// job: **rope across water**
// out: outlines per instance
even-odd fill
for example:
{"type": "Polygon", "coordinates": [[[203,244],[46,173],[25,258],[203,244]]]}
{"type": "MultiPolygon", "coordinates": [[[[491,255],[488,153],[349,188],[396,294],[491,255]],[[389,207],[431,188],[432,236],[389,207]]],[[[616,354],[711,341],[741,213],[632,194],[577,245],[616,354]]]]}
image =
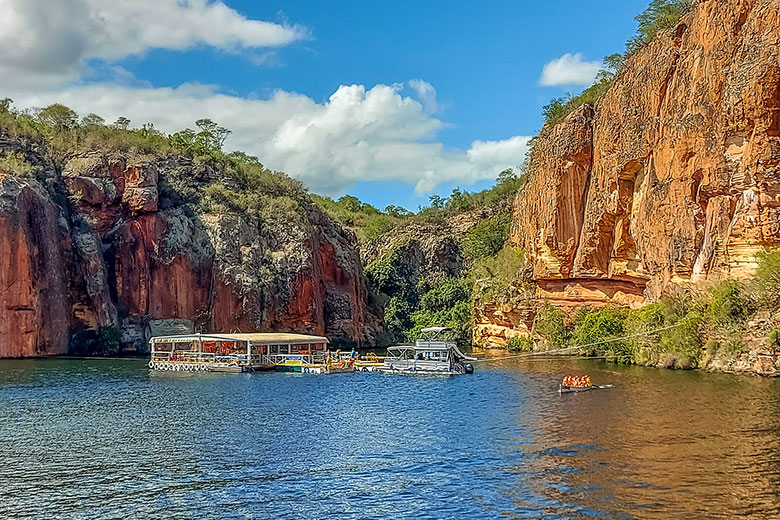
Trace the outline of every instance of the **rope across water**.
{"type": "Polygon", "coordinates": [[[621,337],[607,339],[585,344],[559,349],[521,354],[501,357],[479,359],[471,362],[473,363],[499,361],[508,359],[521,358],[535,356],[555,354],[584,348],[601,344],[619,341],[636,337],[643,336],[671,329],[683,324],[680,322],[677,324],[635,334],[621,337]]]}

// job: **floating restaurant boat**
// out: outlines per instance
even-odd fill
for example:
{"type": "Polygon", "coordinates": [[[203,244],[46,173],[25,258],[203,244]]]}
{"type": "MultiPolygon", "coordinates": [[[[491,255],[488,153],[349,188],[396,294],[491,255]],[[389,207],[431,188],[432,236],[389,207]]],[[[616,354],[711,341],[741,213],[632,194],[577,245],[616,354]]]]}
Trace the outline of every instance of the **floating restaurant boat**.
{"type": "Polygon", "coordinates": [[[424,374],[441,375],[451,375],[473,373],[474,369],[472,364],[466,361],[476,361],[476,358],[467,356],[460,351],[455,343],[441,339],[442,334],[449,329],[445,327],[431,327],[420,330],[424,337],[416,340],[415,345],[400,345],[388,347],[387,354],[380,371],[387,373],[424,375],[424,374]]]}
{"type": "Polygon", "coordinates": [[[330,352],[328,348],[329,341],[325,337],[288,333],[215,333],[211,334],[195,334],[153,337],[150,341],[151,351],[149,367],[154,370],[232,372],[249,372],[271,370],[310,373],[337,373],[355,371],[352,353],[330,352]]]}

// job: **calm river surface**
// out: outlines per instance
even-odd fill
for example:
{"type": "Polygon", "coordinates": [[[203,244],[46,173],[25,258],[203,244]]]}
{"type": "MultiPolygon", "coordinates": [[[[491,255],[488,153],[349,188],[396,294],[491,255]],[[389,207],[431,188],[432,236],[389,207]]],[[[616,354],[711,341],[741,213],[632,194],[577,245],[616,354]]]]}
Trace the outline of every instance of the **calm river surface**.
{"type": "Polygon", "coordinates": [[[478,364],[476,374],[449,378],[422,378],[364,373],[339,375],[150,373],[143,361],[113,360],[0,361],[0,518],[182,518],[685,518],[780,518],[780,380],[615,366],[592,361],[527,361],[478,364]],[[562,375],[588,372],[596,383],[614,383],[613,389],[561,396],[555,391],[562,375]]]}

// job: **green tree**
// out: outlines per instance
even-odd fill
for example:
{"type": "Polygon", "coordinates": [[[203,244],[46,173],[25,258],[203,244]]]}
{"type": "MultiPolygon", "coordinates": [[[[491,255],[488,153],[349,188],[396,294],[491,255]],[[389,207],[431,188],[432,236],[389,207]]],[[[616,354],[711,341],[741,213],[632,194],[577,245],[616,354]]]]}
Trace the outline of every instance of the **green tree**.
{"type": "Polygon", "coordinates": [[[656,37],[660,32],[672,29],[678,24],[681,17],[691,8],[693,4],[692,0],[652,0],[647,9],[634,18],[638,23],[637,34],[629,40],[626,46],[629,54],[633,53],[646,45],[656,37]]]}
{"type": "Polygon", "coordinates": [[[103,126],[105,123],[105,119],[98,115],[93,113],[90,113],[83,117],[81,121],[81,126],[103,126]]]}
{"type": "Polygon", "coordinates": [[[112,125],[112,127],[121,130],[127,130],[131,121],[128,118],[124,117],[119,117],[112,125]]]}
{"type": "Polygon", "coordinates": [[[385,213],[395,217],[400,217],[409,215],[410,211],[405,208],[401,206],[393,205],[389,205],[384,208],[385,213]]]}
{"type": "Polygon", "coordinates": [[[473,260],[479,260],[495,256],[504,246],[508,238],[511,221],[511,214],[505,213],[493,218],[483,220],[479,223],[468,230],[462,244],[462,249],[465,255],[473,260]]]}
{"type": "Polygon", "coordinates": [[[623,67],[625,63],[625,55],[619,53],[615,53],[607,56],[603,59],[603,64],[605,69],[616,73],[620,71],[623,67]]]}
{"type": "Polygon", "coordinates": [[[357,213],[361,211],[363,205],[361,201],[356,197],[349,195],[344,195],[337,200],[338,204],[341,205],[344,210],[354,213],[357,213]]]}
{"type": "Polygon", "coordinates": [[[499,173],[496,180],[496,184],[499,186],[503,185],[512,184],[518,180],[518,176],[512,168],[507,168],[499,173]]]}
{"type": "Polygon", "coordinates": [[[571,98],[570,94],[565,95],[567,96],[553,98],[551,101],[542,107],[542,111],[546,124],[550,124],[554,125],[562,121],[568,113],[568,104],[571,98]]]}
{"type": "Polygon", "coordinates": [[[38,121],[43,124],[58,130],[74,129],[77,125],[78,119],[78,114],[67,106],[60,104],[52,104],[38,111],[37,116],[38,121]]]}
{"type": "Polygon", "coordinates": [[[433,209],[440,210],[445,208],[446,204],[446,199],[438,195],[429,195],[430,207],[433,209]]]}

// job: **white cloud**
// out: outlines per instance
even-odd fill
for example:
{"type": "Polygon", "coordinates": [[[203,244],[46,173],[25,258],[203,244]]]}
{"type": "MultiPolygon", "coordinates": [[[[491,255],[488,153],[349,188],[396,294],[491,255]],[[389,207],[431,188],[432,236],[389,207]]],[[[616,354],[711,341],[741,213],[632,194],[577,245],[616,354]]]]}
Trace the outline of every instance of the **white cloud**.
{"type": "Polygon", "coordinates": [[[267,99],[250,99],[220,93],[215,87],[193,84],[172,88],[134,87],[109,84],[94,84],[53,90],[36,94],[25,90],[9,93],[19,107],[32,107],[61,102],[83,114],[94,112],[112,121],[121,116],[131,118],[134,127],[152,121],[158,129],[169,133],[191,126],[197,118],[208,117],[234,131],[225,148],[242,150],[258,156],[269,168],[284,171],[301,180],[315,192],[339,196],[360,180],[399,180],[414,186],[418,193],[428,193],[441,183],[453,182],[465,185],[481,180],[494,179],[500,170],[520,164],[524,158],[529,137],[513,137],[504,141],[474,141],[469,150],[446,149],[440,142],[429,142],[444,125],[442,121],[427,114],[421,103],[399,93],[400,86],[377,85],[369,89],[361,85],[340,86],[325,103],[318,103],[306,96],[279,90],[267,99]]]}
{"type": "Polygon", "coordinates": [[[583,57],[582,53],[573,54],[567,53],[559,58],[548,62],[544,67],[539,81],[539,85],[546,86],[583,85],[590,85],[594,80],[596,75],[601,67],[601,62],[595,61],[583,61],[583,57]]]}
{"type": "Polygon", "coordinates": [[[437,95],[436,89],[429,83],[421,79],[413,79],[409,81],[409,85],[416,93],[418,98],[421,102],[427,113],[432,114],[436,113],[438,110],[437,95]]]}
{"type": "Polygon", "coordinates": [[[27,108],[63,103],[83,114],[97,113],[110,122],[121,116],[130,118],[136,127],[149,122],[168,134],[193,125],[195,120],[205,116],[234,131],[225,147],[257,155],[268,167],[283,171],[304,181],[313,191],[337,196],[360,180],[401,180],[424,194],[443,182],[469,183],[495,178],[500,170],[522,163],[528,138],[514,137],[505,141],[475,141],[469,150],[448,149],[434,139],[445,123],[433,116],[438,110],[435,87],[420,78],[407,82],[415,97],[402,95],[403,83],[366,88],[362,85],[342,85],[324,102],[317,102],[307,96],[279,90],[266,99],[252,99],[224,93],[214,86],[187,83],[175,88],[155,87],[121,68],[115,61],[154,48],[181,50],[196,46],[208,46],[231,52],[242,50],[258,62],[274,61],[274,48],[308,37],[307,31],[299,26],[251,20],[217,0],[0,0],[0,89],[0,98],[10,96],[18,107],[27,108]]]}
{"type": "Polygon", "coordinates": [[[0,72],[6,84],[40,85],[75,80],[82,74],[86,60],[95,59],[112,61],[156,48],[182,50],[200,45],[231,51],[283,46],[308,37],[307,31],[299,26],[248,19],[220,1],[199,0],[0,0],[0,49],[0,72]]]}

